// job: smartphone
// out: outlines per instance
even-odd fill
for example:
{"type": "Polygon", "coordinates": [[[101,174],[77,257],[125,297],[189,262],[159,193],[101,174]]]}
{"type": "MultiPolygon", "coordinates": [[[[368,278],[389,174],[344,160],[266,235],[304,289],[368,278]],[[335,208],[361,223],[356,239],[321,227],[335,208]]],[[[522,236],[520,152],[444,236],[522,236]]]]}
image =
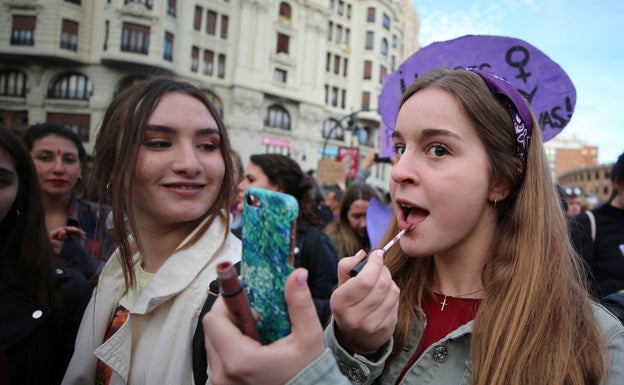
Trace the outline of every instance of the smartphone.
{"type": "Polygon", "coordinates": [[[242,237],[241,279],[251,307],[258,313],[257,328],[261,343],[268,344],[290,333],[291,326],[284,295],[284,285],[289,274],[293,271],[296,225],[299,209],[297,200],[291,195],[255,187],[249,187],[244,195],[242,237]]]}

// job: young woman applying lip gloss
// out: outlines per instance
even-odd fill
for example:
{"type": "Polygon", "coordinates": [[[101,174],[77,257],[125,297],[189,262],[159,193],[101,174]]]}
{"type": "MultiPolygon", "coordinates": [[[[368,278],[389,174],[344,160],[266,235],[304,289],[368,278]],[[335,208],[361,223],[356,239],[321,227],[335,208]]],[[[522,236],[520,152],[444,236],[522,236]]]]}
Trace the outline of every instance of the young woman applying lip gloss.
{"type": "Polygon", "coordinates": [[[119,246],[104,267],[85,314],[78,334],[75,352],[64,379],[63,384],[193,384],[192,343],[200,311],[206,300],[210,283],[217,278],[217,264],[240,261],[241,243],[229,230],[229,209],[237,183],[228,134],[217,112],[204,93],[191,84],[164,78],[155,78],[138,84],[118,94],[107,109],[95,145],[95,165],[92,171],[99,195],[112,209],[114,242],[119,246]]]}
{"type": "Polygon", "coordinates": [[[565,219],[552,181],[538,123],[525,100],[512,85],[490,73],[476,70],[452,70],[438,69],[416,79],[403,95],[393,138],[398,160],[392,169],[390,190],[396,219],[383,244],[401,229],[408,229],[396,246],[384,254],[375,250],[360,273],[351,279],[348,272],[364,257],[362,252],[339,262],[339,285],[331,297],[333,320],[325,331],[325,346],[319,329],[306,327],[305,316],[313,310],[301,269],[292,273],[286,285],[286,297],[293,326],[291,335],[262,348],[234,328],[220,300],[204,318],[205,340],[215,385],[251,383],[276,384],[357,384],[498,385],[515,384],[618,385],[624,383],[624,326],[601,306],[591,302],[582,278],[580,263],[570,243],[565,219]]]}

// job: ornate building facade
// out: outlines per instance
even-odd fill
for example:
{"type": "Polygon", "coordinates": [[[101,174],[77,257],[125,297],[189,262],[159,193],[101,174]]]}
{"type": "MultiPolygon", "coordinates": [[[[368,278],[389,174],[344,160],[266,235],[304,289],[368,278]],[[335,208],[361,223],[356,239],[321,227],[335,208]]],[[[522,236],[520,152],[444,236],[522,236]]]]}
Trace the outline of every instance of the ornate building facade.
{"type": "MultiPolygon", "coordinates": [[[[163,73],[193,83],[205,92],[217,106],[228,128],[235,148],[245,162],[252,153],[277,152],[287,154],[297,160],[304,169],[315,169],[322,156],[335,157],[340,146],[361,148],[360,154],[379,145],[379,115],[376,111],[384,75],[395,70],[402,61],[418,49],[418,24],[416,10],[410,0],[18,0],[0,0],[0,124],[19,132],[31,124],[47,121],[62,123],[78,132],[89,151],[92,147],[104,112],[114,95],[134,82],[163,73]],[[355,118],[350,129],[342,124],[350,114],[355,118]]],[[[385,187],[390,172],[380,165],[371,179],[372,183],[385,187]]]]}

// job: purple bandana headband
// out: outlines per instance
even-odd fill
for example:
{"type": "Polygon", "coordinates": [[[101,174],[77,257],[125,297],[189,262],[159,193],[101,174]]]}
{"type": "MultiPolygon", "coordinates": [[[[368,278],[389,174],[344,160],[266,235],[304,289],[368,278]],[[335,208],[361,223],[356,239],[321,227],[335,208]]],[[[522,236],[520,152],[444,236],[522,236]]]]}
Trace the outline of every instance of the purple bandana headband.
{"type": "Polygon", "coordinates": [[[504,103],[512,117],[516,135],[516,141],[519,158],[524,162],[526,161],[529,143],[532,132],[532,120],[528,105],[526,101],[516,89],[516,88],[504,79],[491,73],[474,68],[468,68],[466,69],[480,76],[485,82],[492,94],[504,97],[499,99],[504,103]]]}

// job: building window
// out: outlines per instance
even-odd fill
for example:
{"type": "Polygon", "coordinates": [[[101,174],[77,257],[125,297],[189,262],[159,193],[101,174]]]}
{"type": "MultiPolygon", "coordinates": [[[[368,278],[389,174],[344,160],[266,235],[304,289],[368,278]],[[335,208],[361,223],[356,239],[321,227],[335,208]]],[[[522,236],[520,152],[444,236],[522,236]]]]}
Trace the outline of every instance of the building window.
{"type": "Polygon", "coordinates": [[[173,48],[174,36],[173,34],[169,32],[165,32],[164,43],[163,59],[169,61],[173,61],[173,48]]]}
{"type": "Polygon", "coordinates": [[[79,23],[70,20],[64,19],[62,21],[62,28],[61,35],[60,48],[77,51],[78,37],[78,31],[79,23]]]}
{"type": "Polygon", "coordinates": [[[370,108],[370,92],[366,91],[362,93],[362,109],[366,109],[366,110],[370,108]]]}
{"type": "Polygon", "coordinates": [[[343,128],[337,120],[332,118],[330,118],[323,121],[322,126],[322,137],[326,139],[327,138],[343,141],[344,139],[344,132],[343,128]]]}
{"type": "Polygon", "coordinates": [[[35,41],[36,16],[25,16],[13,15],[13,22],[11,38],[11,45],[18,45],[33,46],[35,41]]]}
{"type": "Polygon", "coordinates": [[[327,40],[330,41],[332,40],[333,34],[333,24],[330,20],[328,27],[328,33],[327,40]]]}
{"type": "Polygon", "coordinates": [[[343,0],[339,0],[337,4],[337,8],[336,10],[338,14],[338,15],[342,16],[344,13],[344,2],[343,0]]]}
{"type": "Polygon", "coordinates": [[[275,69],[274,76],[274,80],[281,83],[286,83],[287,81],[287,71],[282,69],[275,69]]]}
{"type": "Polygon", "coordinates": [[[270,127],[277,128],[285,130],[290,130],[290,117],[288,112],[285,108],[280,105],[275,104],[268,107],[264,112],[264,125],[270,127]]]}
{"type": "Polygon", "coordinates": [[[227,15],[222,15],[221,18],[221,38],[223,39],[227,39],[228,34],[228,30],[229,18],[227,15]]]}
{"type": "Polygon", "coordinates": [[[281,22],[290,23],[291,21],[291,6],[286,2],[281,2],[279,6],[279,19],[281,22]]]}
{"type": "Polygon", "coordinates": [[[199,31],[201,30],[201,25],[203,10],[203,8],[199,6],[195,6],[194,19],[194,30],[199,31]]]}
{"type": "Polygon", "coordinates": [[[329,72],[331,68],[331,56],[332,56],[330,52],[328,52],[326,56],[326,72],[329,72]]]}
{"type": "Polygon", "coordinates": [[[146,8],[151,10],[153,7],[153,0],[124,0],[124,4],[133,3],[143,4],[146,8]]]}
{"type": "Polygon", "coordinates": [[[90,79],[84,75],[79,73],[75,73],[71,74],[67,74],[60,77],[54,82],[48,93],[48,98],[61,99],[69,99],[88,100],[92,94],[93,91],[90,79]]]}
{"type": "Polygon", "coordinates": [[[8,70],[0,73],[0,95],[5,96],[24,97],[26,92],[26,82],[27,78],[26,74],[20,71],[16,70],[8,70]]]}
{"type": "Polygon", "coordinates": [[[380,68],[380,72],[379,83],[382,84],[384,78],[387,73],[387,68],[385,66],[381,65],[380,68]]]}
{"type": "Polygon", "coordinates": [[[191,70],[192,72],[196,72],[198,71],[199,63],[199,47],[195,46],[192,47],[191,60],[191,70]]]}
{"type": "Polygon", "coordinates": [[[392,44],[391,42],[392,48],[396,48],[398,43],[397,42],[397,37],[396,35],[392,35],[392,44]]]}
{"type": "Polygon", "coordinates": [[[367,10],[367,17],[366,21],[370,23],[374,23],[375,21],[375,8],[373,7],[368,7],[367,10]]]}
{"type": "Polygon", "coordinates": [[[150,37],[150,27],[131,23],[124,22],[122,28],[122,33],[121,50],[127,52],[131,52],[144,54],[148,54],[150,37]]]}
{"type": "Polygon", "coordinates": [[[391,29],[390,28],[390,17],[386,14],[384,13],[382,17],[382,26],[387,30],[391,29]]]}
{"type": "Polygon", "coordinates": [[[223,104],[219,97],[212,93],[212,92],[205,90],[204,93],[212,103],[220,117],[223,118],[223,104]]]}
{"type": "Polygon", "coordinates": [[[349,28],[345,28],[345,44],[349,45],[350,43],[350,30],[349,28]]]}
{"type": "Polygon", "coordinates": [[[344,88],[341,92],[341,108],[345,109],[346,107],[346,91],[344,88]]]}
{"type": "Polygon", "coordinates": [[[339,44],[341,42],[342,38],[342,33],[343,29],[341,25],[336,25],[336,29],[335,42],[339,44]]]}
{"type": "Polygon", "coordinates": [[[86,114],[76,114],[54,113],[48,113],[46,119],[47,122],[59,124],[64,126],[68,128],[74,132],[80,137],[83,142],[89,142],[90,120],[90,115],[86,114]]]}
{"type": "Polygon", "coordinates": [[[327,105],[329,102],[329,87],[327,84],[324,86],[325,96],[325,104],[327,105]]]}
{"type": "Polygon", "coordinates": [[[176,0],[167,0],[167,14],[174,17],[176,16],[176,0]]]}
{"type": "Polygon", "coordinates": [[[204,52],[203,73],[206,75],[211,76],[213,75],[214,61],[214,55],[213,51],[208,50],[204,50],[204,52]]]}
{"type": "Polygon", "coordinates": [[[331,106],[336,107],[338,106],[338,88],[336,87],[332,87],[331,96],[331,106]]]}
{"type": "Polygon", "coordinates": [[[105,32],[104,37],[103,50],[106,51],[108,46],[109,32],[110,24],[109,20],[106,20],[105,23],[105,32]]]}
{"type": "Polygon", "coordinates": [[[289,52],[289,36],[278,32],[277,37],[277,44],[276,53],[283,53],[288,54],[289,52]]]}
{"type": "Polygon", "coordinates": [[[351,4],[347,4],[347,18],[350,19],[351,19],[352,11],[352,6],[351,4]]]}
{"type": "Polygon", "coordinates": [[[348,65],[348,58],[344,58],[343,65],[343,76],[346,77],[347,77],[348,70],[347,72],[348,65]]]}
{"type": "Polygon", "coordinates": [[[368,50],[373,50],[374,46],[374,32],[370,31],[367,31],[366,34],[365,49],[368,50]]]}
{"type": "Polygon", "coordinates": [[[217,76],[222,79],[225,78],[226,68],[226,58],[224,54],[219,54],[218,59],[218,69],[217,76]]]}
{"type": "Polygon", "coordinates": [[[370,80],[372,77],[372,61],[368,60],[366,60],[365,62],[364,60],[364,65],[363,78],[366,79],[370,80]]]}
{"type": "Polygon", "coordinates": [[[217,13],[213,11],[209,10],[207,11],[206,28],[206,33],[210,35],[216,35],[216,31],[217,13]]]}
{"type": "Polygon", "coordinates": [[[65,2],[67,2],[72,3],[77,5],[81,5],[81,0],[65,0],[65,2]]]}
{"type": "Polygon", "coordinates": [[[384,38],[381,40],[380,51],[381,55],[386,56],[387,56],[388,52],[388,43],[386,38],[384,38]]]}

